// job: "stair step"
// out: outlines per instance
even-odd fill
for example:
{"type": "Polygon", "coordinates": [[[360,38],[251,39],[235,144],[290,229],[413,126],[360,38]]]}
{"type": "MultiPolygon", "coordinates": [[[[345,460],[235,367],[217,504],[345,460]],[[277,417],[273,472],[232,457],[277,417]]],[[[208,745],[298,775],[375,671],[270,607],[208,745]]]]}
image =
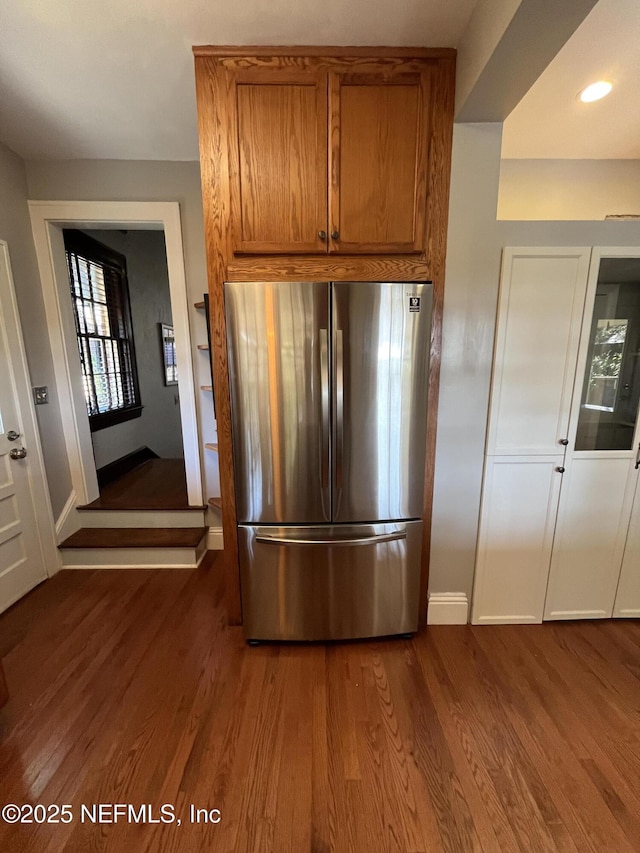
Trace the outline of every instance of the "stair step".
{"type": "Polygon", "coordinates": [[[193,507],[189,511],[181,510],[147,510],[137,509],[133,510],[113,509],[82,509],[79,515],[83,528],[171,528],[202,527],[205,523],[205,509],[193,507]]]}
{"type": "Polygon", "coordinates": [[[201,542],[207,531],[207,527],[165,528],[119,528],[83,528],[71,535],[59,545],[60,550],[75,549],[154,548],[196,548],[201,542]]]}

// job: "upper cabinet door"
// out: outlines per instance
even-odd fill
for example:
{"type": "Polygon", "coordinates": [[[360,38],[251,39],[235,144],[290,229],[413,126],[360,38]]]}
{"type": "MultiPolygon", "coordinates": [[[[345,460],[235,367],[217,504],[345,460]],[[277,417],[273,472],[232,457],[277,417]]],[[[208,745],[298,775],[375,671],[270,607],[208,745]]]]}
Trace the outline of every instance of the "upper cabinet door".
{"type": "Polygon", "coordinates": [[[327,253],[327,73],[297,72],[260,69],[252,72],[235,71],[231,99],[236,117],[231,126],[236,130],[230,146],[232,181],[232,228],[235,253],[327,253]]]}
{"type": "Polygon", "coordinates": [[[430,99],[429,71],[392,75],[380,73],[365,74],[335,72],[330,74],[330,251],[350,253],[416,253],[424,250],[430,99]]]}
{"type": "Polygon", "coordinates": [[[487,455],[563,455],[568,442],[568,425],[591,251],[579,248],[505,248],[503,255],[487,445],[487,455]]]}

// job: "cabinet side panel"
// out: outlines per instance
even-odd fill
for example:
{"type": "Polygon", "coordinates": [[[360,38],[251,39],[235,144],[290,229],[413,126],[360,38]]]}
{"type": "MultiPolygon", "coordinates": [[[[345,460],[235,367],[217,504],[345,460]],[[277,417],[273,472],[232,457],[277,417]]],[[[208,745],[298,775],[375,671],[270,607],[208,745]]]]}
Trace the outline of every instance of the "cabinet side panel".
{"type": "Polygon", "coordinates": [[[229,624],[240,624],[242,620],[238,566],[238,551],[231,435],[231,422],[227,364],[223,282],[227,262],[231,255],[228,129],[225,119],[230,113],[229,75],[216,68],[212,60],[196,57],[196,88],[199,128],[200,160],[210,305],[211,354],[213,379],[215,389],[224,547],[225,592],[229,624]]]}

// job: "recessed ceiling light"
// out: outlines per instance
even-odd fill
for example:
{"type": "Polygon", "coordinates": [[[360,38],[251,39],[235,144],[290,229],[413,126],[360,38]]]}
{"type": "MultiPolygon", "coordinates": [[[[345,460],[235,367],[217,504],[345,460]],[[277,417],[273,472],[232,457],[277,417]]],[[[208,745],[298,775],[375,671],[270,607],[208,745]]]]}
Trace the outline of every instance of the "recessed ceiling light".
{"type": "Polygon", "coordinates": [[[609,94],[612,89],[612,83],[608,81],[597,81],[583,89],[578,96],[580,101],[587,103],[598,100],[609,94]]]}

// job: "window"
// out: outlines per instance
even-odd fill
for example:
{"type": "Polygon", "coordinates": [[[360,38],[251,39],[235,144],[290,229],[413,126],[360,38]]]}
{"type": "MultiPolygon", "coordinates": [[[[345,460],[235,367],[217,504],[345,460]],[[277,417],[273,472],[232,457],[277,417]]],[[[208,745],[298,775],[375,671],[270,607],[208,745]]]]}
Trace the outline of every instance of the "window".
{"type": "Polygon", "coordinates": [[[91,430],[95,431],[140,416],[142,409],[140,399],[133,338],[125,257],[79,231],[63,230],[85,395],[91,430]]]}

